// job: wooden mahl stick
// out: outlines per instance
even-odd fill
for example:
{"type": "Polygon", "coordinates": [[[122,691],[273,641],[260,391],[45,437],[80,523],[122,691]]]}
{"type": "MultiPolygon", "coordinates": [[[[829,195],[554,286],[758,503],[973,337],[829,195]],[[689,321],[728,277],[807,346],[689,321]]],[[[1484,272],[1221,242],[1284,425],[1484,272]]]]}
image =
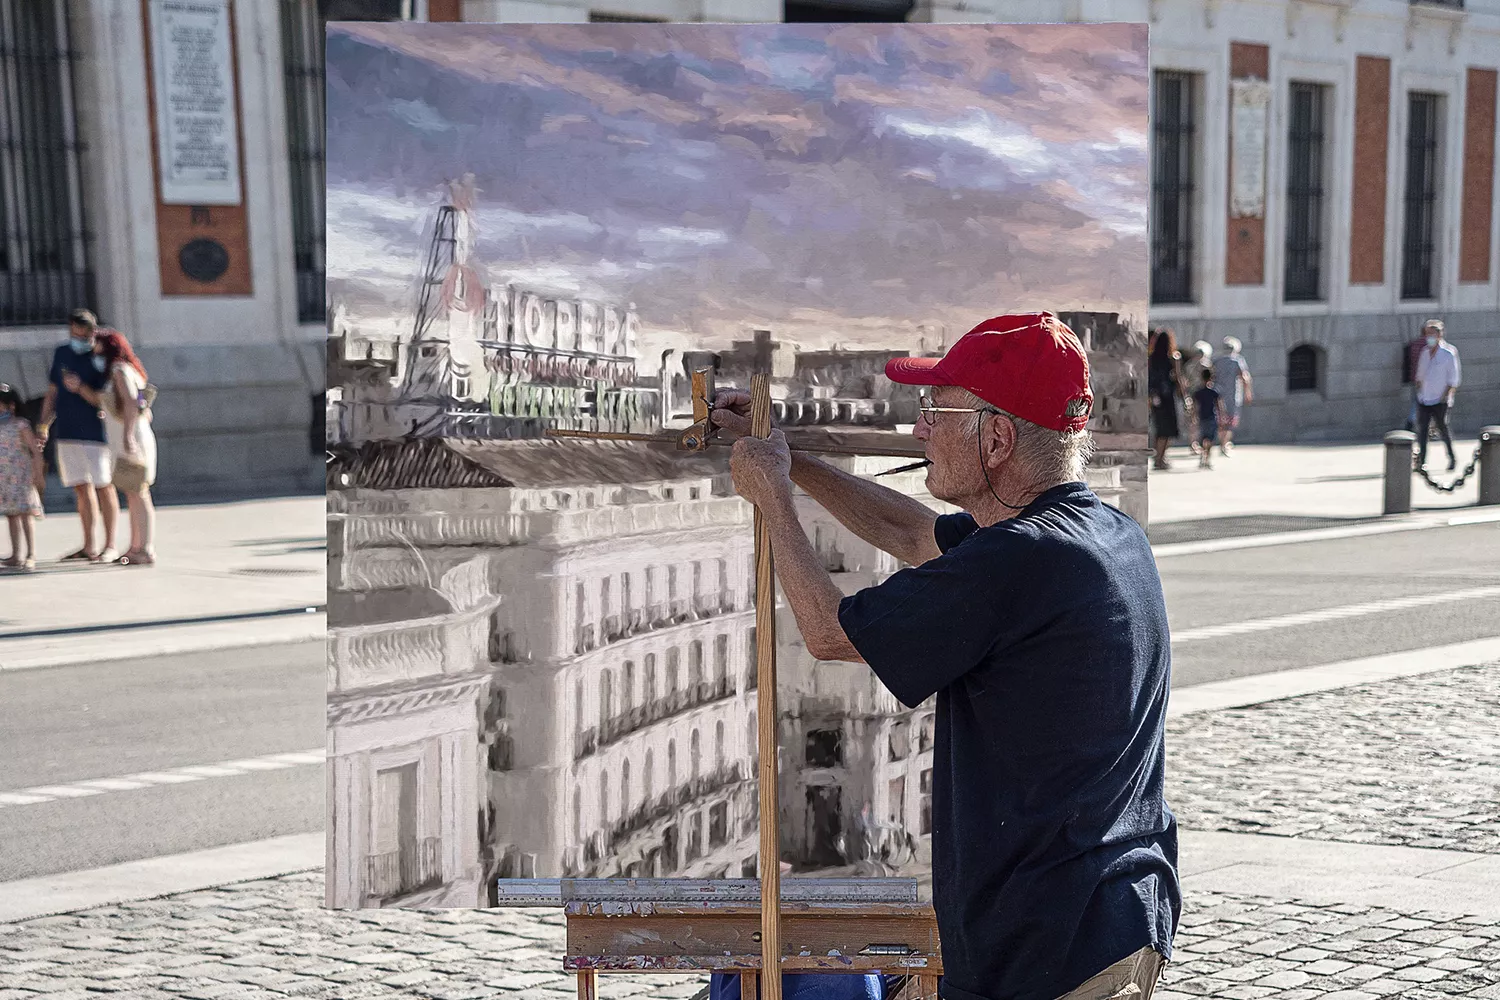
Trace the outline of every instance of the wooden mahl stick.
{"type": "MultiPolygon", "coordinates": [[[[780,914],[780,871],[777,751],[776,624],[776,590],[769,530],[758,507],[754,516],[754,528],[758,735],[758,785],[760,836],[762,1000],[782,1000],[780,914]]],[[[770,387],[768,374],[755,374],[750,383],[752,437],[767,438],[771,431],[770,387]]]]}

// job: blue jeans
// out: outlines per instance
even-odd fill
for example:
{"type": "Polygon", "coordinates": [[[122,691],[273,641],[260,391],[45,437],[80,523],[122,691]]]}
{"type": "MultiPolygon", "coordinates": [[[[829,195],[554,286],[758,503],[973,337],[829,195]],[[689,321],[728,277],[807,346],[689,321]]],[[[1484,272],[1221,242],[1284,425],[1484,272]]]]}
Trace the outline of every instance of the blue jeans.
{"type": "MultiPolygon", "coordinates": [[[[787,974],[782,976],[783,1000],[885,1000],[887,993],[881,974],[830,973],[826,974],[787,974]]],[[[710,1000],[741,1000],[739,975],[715,974],[711,977],[710,1000]]]]}

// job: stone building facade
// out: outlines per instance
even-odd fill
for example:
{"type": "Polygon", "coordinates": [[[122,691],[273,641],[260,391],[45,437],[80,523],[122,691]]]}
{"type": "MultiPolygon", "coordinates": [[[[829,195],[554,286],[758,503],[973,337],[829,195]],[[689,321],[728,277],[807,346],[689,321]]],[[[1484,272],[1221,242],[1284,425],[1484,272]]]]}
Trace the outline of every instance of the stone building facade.
{"type": "Polygon", "coordinates": [[[65,341],[68,311],[87,307],[130,339],[160,391],[154,411],[160,453],[157,495],[167,498],[307,492],[321,489],[324,312],[322,279],[321,34],[317,0],[193,0],[0,0],[0,176],[0,378],[34,401],[44,395],[52,350],[65,341]],[[164,106],[193,99],[203,122],[172,125],[164,106]]]}

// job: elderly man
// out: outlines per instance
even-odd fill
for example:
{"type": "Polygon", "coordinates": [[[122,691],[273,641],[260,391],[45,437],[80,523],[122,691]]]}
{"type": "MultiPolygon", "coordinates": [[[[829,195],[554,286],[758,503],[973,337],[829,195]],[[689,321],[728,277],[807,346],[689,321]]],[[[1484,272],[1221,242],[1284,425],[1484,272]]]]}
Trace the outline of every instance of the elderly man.
{"type": "Polygon", "coordinates": [[[1429,432],[1434,421],[1445,445],[1449,459],[1448,470],[1453,471],[1457,464],[1447,417],[1460,382],[1460,365],[1457,351],[1444,341],[1444,324],[1434,318],[1426,322],[1423,328],[1425,343],[1417,355],[1414,376],[1417,406],[1417,456],[1415,462],[1417,469],[1425,466],[1429,432]]]}
{"type": "Polygon", "coordinates": [[[113,465],[99,408],[64,385],[65,375],[74,374],[82,384],[95,392],[102,391],[110,379],[102,356],[94,352],[98,324],[93,312],[81,308],[70,315],[69,342],[56,348],[49,374],[49,386],[43,402],[39,430],[43,443],[50,437],[56,440],[56,461],[61,484],[74,490],[83,531],[83,547],[61,558],[65,561],[82,560],[97,563],[110,563],[116,558],[115,533],[119,510],[118,495],[112,485],[113,465]],[[102,519],[103,535],[102,548],[96,546],[95,525],[96,516],[102,519]]]}
{"type": "MultiPolygon", "coordinates": [[[[866,662],[895,697],[911,708],[937,695],[932,832],[933,892],[946,970],[940,994],[949,1000],[1054,1000],[1062,998],[1150,997],[1170,951],[1180,911],[1176,820],[1164,801],[1164,728],[1169,685],[1170,647],[1162,587],[1141,526],[1097,497],[1082,481],[1091,446],[1086,426],[1092,402],[1087,359],[1076,336],[1050,312],[1000,316],[975,326],[941,359],[899,358],[885,370],[893,381],[929,387],[914,434],[925,445],[929,493],[964,510],[941,517],[917,500],[790,451],[782,433],[736,441],[731,466],[737,491],[758,507],[770,529],[778,576],[808,649],[818,660],[866,662]],[[845,597],[824,569],[794,513],[793,481],[858,536],[911,564],[882,583],[845,597]]],[[[729,432],[747,433],[748,396],[732,391],[719,399],[712,419],[729,432]]]]}

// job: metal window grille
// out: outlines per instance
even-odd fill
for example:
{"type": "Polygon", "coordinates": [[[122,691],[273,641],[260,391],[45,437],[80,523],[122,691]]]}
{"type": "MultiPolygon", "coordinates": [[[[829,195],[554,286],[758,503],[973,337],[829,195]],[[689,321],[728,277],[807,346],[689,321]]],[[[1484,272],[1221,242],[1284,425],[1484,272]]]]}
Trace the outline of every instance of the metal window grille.
{"type": "Polygon", "coordinates": [[[45,325],[65,322],[71,309],[93,305],[93,277],[89,265],[79,166],[80,144],[76,127],[73,70],[77,57],[72,49],[64,0],[0,0],[0,325],[45,325]]]}
{"type": "Polygon", "coordinates": [[[667,22],[666,18],[604,12],[592,11],[588,15],[590,23],[660,23],[667,22]]]}
{"type": "Polygon", "coordinates": [[[281,0],[282,43],[286,98],[286,114],[298,320],[313,323],[325,319],[325,209],[324,164],[325,106],[324,23],[316,0],[281,0]]]}
{"type": "Polygon", "coordinates": [[[1314,347],[1307,345],[1300,345],[1289,351],[1287,359],[1287,388],[1288,392],[1309,391],[1316,391],[1319,386],[1318,354],[1314,347]]]}
{"type": "Polygon", "coordinates": [[[783,11],[783,21],[787,23],[872,22],[905,22],[916,5],[914,0],[784,0],[783,11]]]}
{"type": "Polygon", "coordinates": [[[1284,296],[1287,301],[1309,301],[1321,298],[1324,153],[1326,86],[1307,83],[1292,83],[1291,88],[1286,213],[1284,296]]]}
{"type": "Polygon", "coordinates": [[[285,79],[286,113],[298,318],[302,322],[321,322],[326,318],[325,144],[325,31],[327,22],[353,20],[376,21],[410,20],[413,13],[412,0],[280,0],[282,53],[285,79]]]}
{"type": "Polygon", "coordinates": [[[1414,6],[1434,6],[1443,7],[1460,10],[1464,9],[1465,4],[1465,0],[1409,0],[1409,5],[1414,6]]]}
{"type": "Polygon", "coordinates": [[[1169,71],[1156,71],[1154,80],[1152,110],[1154,148],[1152,152],[1153,173],[1151,195],[1151,302],[1156,303],[1186,303],[1192,301],[1192,290],[1194,166],[1193,162],[1195,125],[1194,78],[1192,74],[1169,71]]]}
{"type": "Polygon", "coordinates": [[[1405,191],[1405,228],[1403,236],[1402,299],[1428,299],[1433,297],[1437,189],[1438,143],[1441,103],[1440,95],[1414,92],[1409,95],[1409,115],[1407,145],[1407,167],[1405,191]]]}

